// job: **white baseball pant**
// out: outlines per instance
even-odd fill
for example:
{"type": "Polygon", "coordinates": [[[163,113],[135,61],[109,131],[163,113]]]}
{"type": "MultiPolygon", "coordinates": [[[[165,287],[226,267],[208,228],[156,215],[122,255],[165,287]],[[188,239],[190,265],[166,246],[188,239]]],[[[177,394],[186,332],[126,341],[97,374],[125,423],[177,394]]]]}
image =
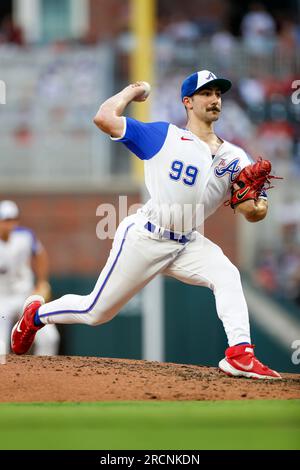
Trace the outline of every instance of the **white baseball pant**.
{"type": "MultiPolygon", "coordinates": [[[[39,312],[40,320],[46,324],[64,324],[81,323],[91,325],[98,325],[110,321],[130,299],[152,279],[159,273],[173,277],[189,284],[208,287],[213,290],[215,296],[217,313],[223,324],[230,346],[243,342],[251,343],[248,311],[242,288],[238,270],[229,260],[218,246],[197,232],[193,233],[191,241],[183,245],[178,242],[162,238],[157,234],[151,233],[144,228],[145,221],[138,213],[124,219],[117,229],[108,260],[100,275],[92,292],[84,296],[69,294],[40,307],[39,312]]],[[[201,305],[195,306],[195,311],[201,314],[201,305]]]]}

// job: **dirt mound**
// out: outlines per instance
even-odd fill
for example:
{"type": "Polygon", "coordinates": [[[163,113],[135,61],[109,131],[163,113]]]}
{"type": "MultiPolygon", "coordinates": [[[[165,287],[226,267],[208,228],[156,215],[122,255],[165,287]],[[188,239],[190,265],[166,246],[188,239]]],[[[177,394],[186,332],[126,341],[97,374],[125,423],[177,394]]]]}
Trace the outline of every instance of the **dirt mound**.
{"type": "Polygon", "coordinates": [[[210,367],[143,361],[90,357],[64,356],[46,357],[24,356],[18,357],[10,354],[7,358],[7,364],[0,366],[0,402],[43,402],[47,401],[64,402],[131,400],[201,400],[262,399],[290,399],[300,398],[300,374],[283,374],[284,379],[280,381],[237,379],[228,378],[216,368],[210,367]]]}

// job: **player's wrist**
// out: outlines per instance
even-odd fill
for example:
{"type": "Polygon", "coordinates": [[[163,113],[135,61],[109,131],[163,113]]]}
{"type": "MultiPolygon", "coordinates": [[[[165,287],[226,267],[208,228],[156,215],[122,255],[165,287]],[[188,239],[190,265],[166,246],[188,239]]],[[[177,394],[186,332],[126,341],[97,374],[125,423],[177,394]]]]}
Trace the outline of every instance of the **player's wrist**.
{"type": "Polygon", "coordinates": [[[122,96],[128,98],[132,99],[139,95],[141,92],[141,87],[135,87],[131,84],[130,84],[121,91],[122,96]]]}

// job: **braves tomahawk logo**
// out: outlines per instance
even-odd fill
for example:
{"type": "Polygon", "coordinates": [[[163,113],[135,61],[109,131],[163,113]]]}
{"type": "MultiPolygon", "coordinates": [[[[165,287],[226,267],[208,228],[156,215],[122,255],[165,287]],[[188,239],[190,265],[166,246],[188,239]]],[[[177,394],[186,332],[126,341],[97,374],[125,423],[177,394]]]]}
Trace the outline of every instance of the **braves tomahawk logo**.
{"type": "Polygon", "coordinates": [[[221,159],[218,165],[215,169],[214,172],[216,176],[220,178],[227,174],[231,175],[230,176],[230,182],[233,183],[237,175],[241,170],[241,166],[240,168],[239,163],[240,161],[238,157],[227,164],[225,159],[221,159]]]}

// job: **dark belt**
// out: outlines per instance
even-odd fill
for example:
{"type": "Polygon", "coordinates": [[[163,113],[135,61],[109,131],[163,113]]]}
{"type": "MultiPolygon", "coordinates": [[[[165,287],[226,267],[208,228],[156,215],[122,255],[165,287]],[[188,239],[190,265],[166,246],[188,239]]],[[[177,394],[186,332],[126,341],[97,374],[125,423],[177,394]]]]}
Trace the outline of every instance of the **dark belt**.
{"type": "MultiPolygon", "coordinates": [[[[171,240],[184,244],[190,241],[190,236],[188,236],[178,233],[167,230],[166,229],[162,230],[160,229],[158,232],[163,238],[171,240]]],[[[157,226],[151,223],[152,222],[147,222],[144,227],[149,231],[154,234],[157,230],[157,226]]]]}

